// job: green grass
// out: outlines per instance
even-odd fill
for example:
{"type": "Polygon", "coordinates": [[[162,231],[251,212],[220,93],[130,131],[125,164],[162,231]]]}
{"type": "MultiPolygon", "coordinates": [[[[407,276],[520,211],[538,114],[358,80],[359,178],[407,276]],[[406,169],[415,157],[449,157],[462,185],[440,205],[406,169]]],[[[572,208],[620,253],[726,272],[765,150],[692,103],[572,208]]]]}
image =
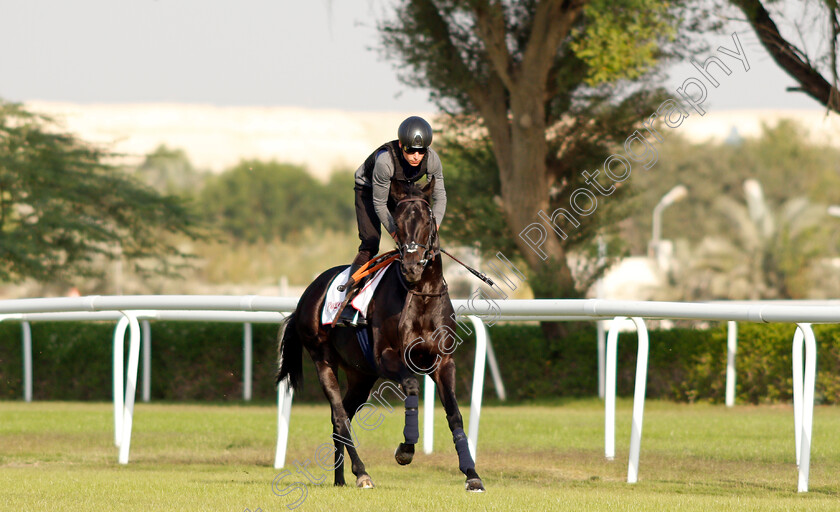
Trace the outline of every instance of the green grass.
{"type": "MultiPolygon", "coordinates": [[[[486,406],[483,410],[476,468],[487,486],[486,494],[466,494],[445,419],[437,407],[435,454],[417,454],[411,466],[399,467],[393,460],[393,450],[402,438],[402,415],[398,409],[375,431],[358,430],[359,450],[377,489],[333,488],[331,474],[310,463],[310,474],[325,483],[304,485],[308,496],[297,510],[429,510],[681,510],[837,510],[840,491],[840,443],[835,442],[840,426],[840,408],[816,408],[809,494],[798,494],[794,454],[792,409],[786,406],[741,406],[733,409],[703,404],[688,405],[649,401],[646,408],[638,484],[626,484],[631,402],[618,401],[616,461],[603,458],[603,404],[593,399],[517,406],[486,406]]],[[[0,402],[0,510],[122,510],[180,510],[281,511],[302,494],[299,490],[282,497],[272,493],[272,482],[280,471],[273,469],[277,412],[273,406],[137,404],[130,465],[118,465],[109,403],[0,402]]],[[[294,463],[314,459],[317,447],[330,440],[329,411],[322,405],[297,405],[293,407],[287,468],[295,472],[294,463]]],[[[300,474],[281,479],[278,489],[306,479],[300,474]]],[[[355,481],[348,468],[347,481],[355,481]]]]}

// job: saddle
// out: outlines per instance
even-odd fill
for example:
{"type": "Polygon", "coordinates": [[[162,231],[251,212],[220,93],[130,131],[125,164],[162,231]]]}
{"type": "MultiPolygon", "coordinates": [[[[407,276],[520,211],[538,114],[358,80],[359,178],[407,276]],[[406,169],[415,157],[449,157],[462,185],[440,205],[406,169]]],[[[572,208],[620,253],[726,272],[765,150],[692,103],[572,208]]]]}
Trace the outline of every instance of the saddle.
{"type": "Polygon", "coordinates": [[[376,287],[384,274],[387,267],[399,257],[397,250],[383,254],[364,264],[352,275],[357,285],[350,290],[344,290],[342,285],[346,283],[350,277],[349,268],[336,275],[328,287],[321,318],[322,324],[327,325],[334,325],[337,316],[346,308],[354,308],[363,318],[376,287]]]}

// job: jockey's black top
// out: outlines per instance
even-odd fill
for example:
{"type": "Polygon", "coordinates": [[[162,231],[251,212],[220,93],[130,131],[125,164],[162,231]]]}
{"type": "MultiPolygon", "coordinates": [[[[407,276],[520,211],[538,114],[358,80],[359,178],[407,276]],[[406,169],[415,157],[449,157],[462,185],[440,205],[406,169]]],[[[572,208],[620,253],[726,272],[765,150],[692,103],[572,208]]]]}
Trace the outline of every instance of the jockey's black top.
{"type": "Polygon", "coordinates": [[[383,151],[387,151],[394,165],[394,172],[392,178],[404,182],[414,183],[427,174],[428,158],[423,158],[419,166],[415,167],[410,165],[405,159],[399,156],[401,151],[398,140],[395,140],[382,145],[373,152],[365,161],[362,165],[364,174],[368,179],[372,176],[376,161],[377,156],[383,151]]]}
{"type": "Polygon", "coordinates": [[[446,207],[446,195],[440,158],[430,147],[420,165],[416,167],[411,166],[402,156],[398,141],[394,140],[384,144],[375,150],[355,172],[355,184],[373,188],[373,203],[378,217],[390,234],[396,230],[396,225],[387,206],[391,181],[393,179],[410,183],[415,183],[425,176],[427,180],[434,176],[436,183],[432,192],[433,212],[438,224],[442,221],[446,207]]]}

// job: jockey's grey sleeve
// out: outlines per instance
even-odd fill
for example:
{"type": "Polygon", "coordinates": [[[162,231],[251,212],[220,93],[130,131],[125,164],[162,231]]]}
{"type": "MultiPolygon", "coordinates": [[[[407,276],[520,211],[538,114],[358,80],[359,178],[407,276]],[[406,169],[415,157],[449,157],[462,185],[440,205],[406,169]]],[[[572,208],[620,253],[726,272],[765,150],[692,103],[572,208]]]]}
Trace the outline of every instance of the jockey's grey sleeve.
{"type": "Polygon", "coordinates": [[[387,207],[387,202],[389,197],[391,180],[394,172],[390,156],[387,152],[383,152],[376,159],[374,168],[372,174],[372,191],[374,208],[380,221],[389,233],[395,232],[397,228],[394,220],[387,207]]]}
{"type": "Polygon", "coordinates": [[[430,152],[430,157],[427,169],[428,178],[435,177],[435,186],[432,193],[433,207],[433,211],[437,225],[441,224],[445,214],[447,203],[447,198],[444,183],[444,179],[442,171],[442,165],[437,153],[430,152]]]}

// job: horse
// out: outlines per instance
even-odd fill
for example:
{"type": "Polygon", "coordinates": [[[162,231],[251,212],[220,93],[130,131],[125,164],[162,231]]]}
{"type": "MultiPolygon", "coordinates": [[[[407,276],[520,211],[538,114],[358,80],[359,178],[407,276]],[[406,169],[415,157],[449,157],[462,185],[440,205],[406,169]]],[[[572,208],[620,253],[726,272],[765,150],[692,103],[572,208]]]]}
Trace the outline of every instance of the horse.
{"type": "Polygon", "coordinates": [[[417,411],[419,404],[419,384],[416,373],[428,373],[435,382],[444,408],[459,460],[459,468],[466,477],[465,489],[477,493],[485,490],[470,453],[455,393],[456,371],[453,357],[456,322],[443,273],[436,223],[430,205],[434,181],[434,177],[423,187],[392,180],[389,196],[397,229],[399,264],[392,264],[387,268],[369,305],[367,318],[373,357],[367,358],[360,347],[354,328],[321,325],[321,313],[328,287],[336,275],[346,269],[347,265],[334,267],[320,274],[307,288],[301,296],[296,309],[286,320],[280,331],[278,349],[279,368],[275,382],[287,379],[293,390],[300,387],[302,375],[302,351],[305,346],[314,363],[322,389],[330,404],[335,448],[334,485],[344,486],[344,449],[346,445],[357,487],[375,487],[352,441],[350,427],[354,414],[364,405],[376,381],[381,378],[398,383],[405,406],[405,442],[400,443],[395,452],[395,460],[402,465],[411,464],[419,434],[417,411]],[[347,390],[342,398],[338,378],[339,367],[347,376],[347,390]]]}

